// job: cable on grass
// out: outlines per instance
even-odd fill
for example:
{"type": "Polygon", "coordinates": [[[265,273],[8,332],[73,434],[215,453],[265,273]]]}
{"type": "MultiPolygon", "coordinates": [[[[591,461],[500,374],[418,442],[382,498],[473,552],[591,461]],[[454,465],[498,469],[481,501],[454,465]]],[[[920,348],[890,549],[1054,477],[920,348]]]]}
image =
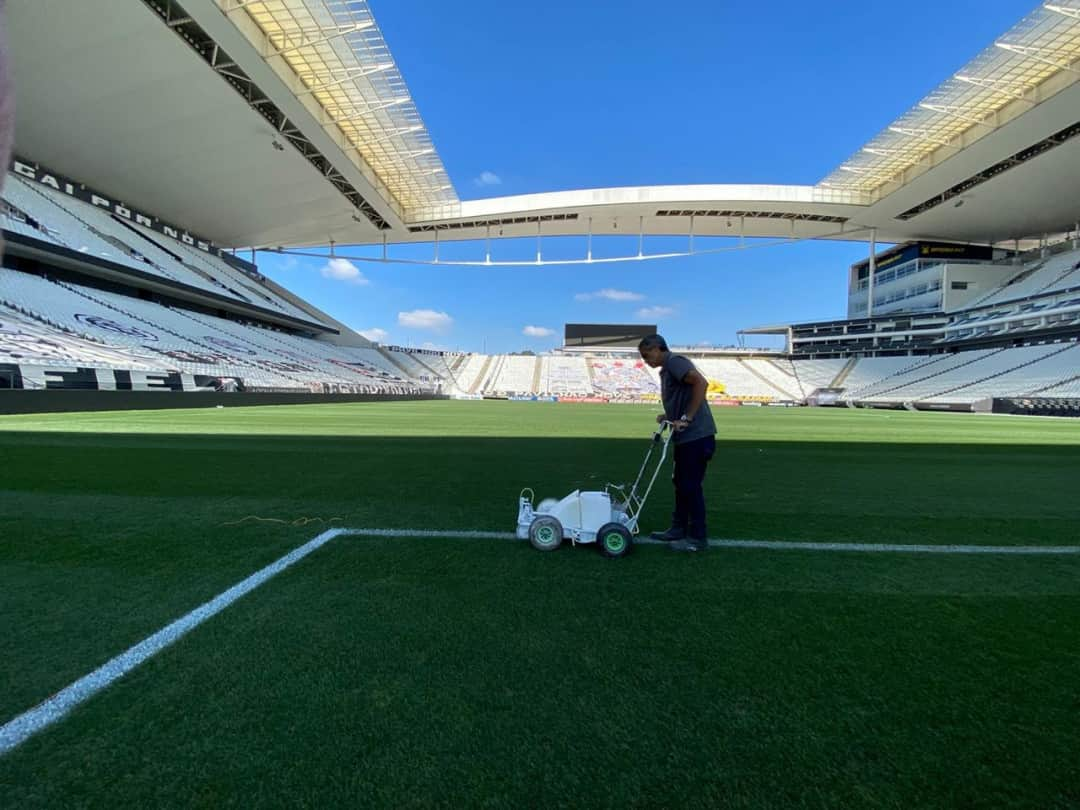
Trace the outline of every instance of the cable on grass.
{"type": "Polygon", "coordinates": [[[303,527],[315,523],[328,525],[337,522],[342,522],[344,518],[338,517],[332,517],[328,519],[324,519],[320,517],[301,517],[290,520],[275,518],[267,518],[254,515],[248,515],[241,519],[222,523],[221,526],[239,525],[249,521],[276,523],[297,527],[303,527]]]}

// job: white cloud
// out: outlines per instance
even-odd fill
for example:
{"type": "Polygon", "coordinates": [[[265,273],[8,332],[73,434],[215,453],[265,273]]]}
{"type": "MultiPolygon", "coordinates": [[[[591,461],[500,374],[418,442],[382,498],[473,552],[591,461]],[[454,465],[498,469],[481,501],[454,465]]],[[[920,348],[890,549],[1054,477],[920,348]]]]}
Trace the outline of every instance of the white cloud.
{"type": "Polygon", "coordinates": [[[635,292],[609,288],[605,288],[594,292],[586,293],[580,293],[575,295],[575,300],[580,301],[587,301],[599,298],[619,302],[639,301],[644,299],[644,295],[635,292]]]}
{"type": "Polygon", "coordinates": [[[522,334],[531,337],[549,337],[555,334],[554,330],[544,327],[530,325],[526,325],[522,330],[522,334]]]}
{"type": "Polygon", "coordinates": [[[501,185],[502,181],[500,177],[493,172],[485,170],[480,173],[480,175],[473,180],[474,185],[481,187],[501,185]]]}
{"type": "Polygon", "coordinates": [[[675,308],[667,306],[653,306],[641,308],[636,313],[639,318],[650,319],[659,319],[676,314],[675,308]]]}
{"type": "Polygon", "coordinates": [[[359,285],[366,285],[371,283],[352,262],[346,259],[331,258],[321,271],[323,277],[359,285]]]}
{"type": "Polygon", "coordinates": [[[398,313],[398,323],[402,326],[409,328],[444,332],[450,329],[453,324],[453,319],[445,312],[441,312],[428,309],[419,309],[411,311],[398,313]]]}
{"type": "Polygon", "coordinates": [[[360,335],[369,340],[375,342],[384,342],[389,338],[389,334],[386,330],[376,327],[371,327],[373,328],[357,330],[360,335]]]}

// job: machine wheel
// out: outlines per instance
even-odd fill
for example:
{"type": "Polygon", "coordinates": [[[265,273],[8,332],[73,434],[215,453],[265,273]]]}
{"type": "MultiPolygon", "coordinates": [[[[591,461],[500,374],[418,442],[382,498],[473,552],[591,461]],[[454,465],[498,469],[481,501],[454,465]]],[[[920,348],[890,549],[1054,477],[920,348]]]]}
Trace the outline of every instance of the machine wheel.
{"type": "Polygon", "coordinates": [[[529,528],[529,541],[534,548],[541,551],[552,551],[559,548],[563,539],[563,528],[557,518],[547,515],[542,515],[533,520],[529,528]]]}
{"type": "Polygon", "coordinates": [[[622,524],[612,522],[602,526],[597,533],[597,544],[600,552],[603,556],[614,559],[626,556],[631,550],[633,543],[631,532],[622,524]]]}

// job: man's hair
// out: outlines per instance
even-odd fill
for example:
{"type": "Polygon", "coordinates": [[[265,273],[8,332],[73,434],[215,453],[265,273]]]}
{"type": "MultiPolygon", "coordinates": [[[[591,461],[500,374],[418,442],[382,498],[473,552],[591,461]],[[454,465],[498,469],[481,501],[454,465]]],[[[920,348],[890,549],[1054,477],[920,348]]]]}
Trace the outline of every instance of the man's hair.
{"type": "Polygon", "coordinates": [[[638,345],[639,352],[647,349],[658,348],[663,351],[669,351],[668,346],[665,339],[660,334],[652,334],[643,338],[638,345]]]}

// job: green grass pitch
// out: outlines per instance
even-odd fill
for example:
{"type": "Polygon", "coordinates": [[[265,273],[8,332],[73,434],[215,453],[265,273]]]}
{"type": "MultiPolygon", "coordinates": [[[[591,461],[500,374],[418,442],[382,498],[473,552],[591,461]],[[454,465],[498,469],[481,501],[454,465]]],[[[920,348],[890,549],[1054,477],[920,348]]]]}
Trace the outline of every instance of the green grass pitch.
{"type": "MultiPolygon", "coordinates": [[[[513,541],[338,538],[255,591],[0,760],[0,807],[658,807],[1077,807],[1080,796],[1080,556],[970,556],[717,549],[690,559],[651,545],[613,563],[586,546],[542,554],[513,541]]],[[[518,491],[528,485],[542,498],[632,478],[647,446],[653,410],[641,407],[492,402],[429,402],[0,417],[0,725],[320,532],[325,524],[290,525],[297,518],[335,519],[333,526],[513,530],[518,491]],[[251,514],[286,522],[228,525],[251,514]]],[[[996,545],[1080,545],[1080,423],[1060,420],[839,410],[718,408],[719,448],[707,480],[711,536],[744,539],[996,545]]],[[[665,527],[673,498],[665,479],[646,513],[645,530],[665,527]]]]}

